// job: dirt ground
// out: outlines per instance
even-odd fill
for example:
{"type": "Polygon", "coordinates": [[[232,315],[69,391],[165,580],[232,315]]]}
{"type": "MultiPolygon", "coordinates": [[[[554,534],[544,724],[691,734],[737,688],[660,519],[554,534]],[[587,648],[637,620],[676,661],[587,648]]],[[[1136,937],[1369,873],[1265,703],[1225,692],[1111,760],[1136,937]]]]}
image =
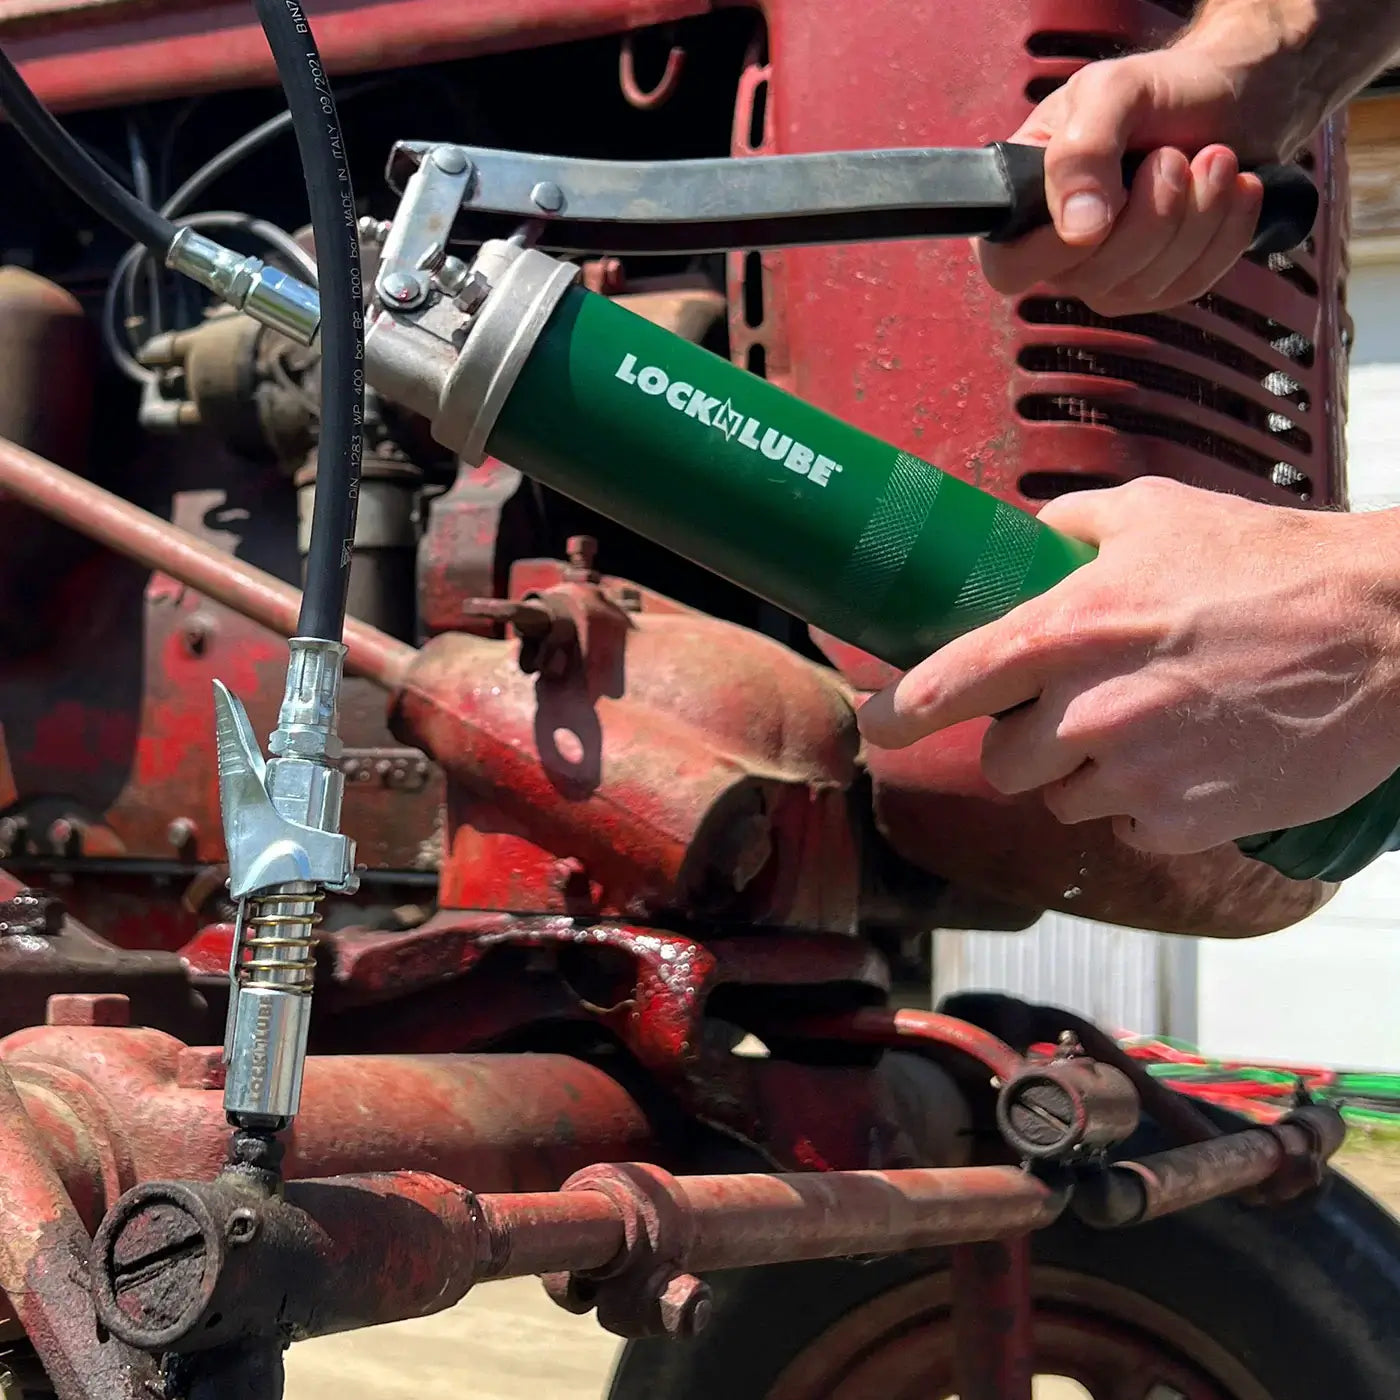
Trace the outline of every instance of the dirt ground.
{"type": "MultiPolygon", "coordinates": [[[[590,1319],[567,1315],[547,1301],[537,1280],[527,1279],[484,1286],[456,1309],[433,1318],[302,1344],[290,1353],[288,1400],[344,1400],[350,1396],[391,1400],[603,1400],[616,1352],[615,1341],[590,1319]]],[[[1382,1150],[1362,1144],[1348,1148],[1341,1165],[1348,1174],[1400,1214],[1400,1146],[1382,1150]]],[[[1084,1392],[1072,1383],[1050,1381],[1040,1384],[1035,1400],[1077,1400],[1084,1392]]]]}

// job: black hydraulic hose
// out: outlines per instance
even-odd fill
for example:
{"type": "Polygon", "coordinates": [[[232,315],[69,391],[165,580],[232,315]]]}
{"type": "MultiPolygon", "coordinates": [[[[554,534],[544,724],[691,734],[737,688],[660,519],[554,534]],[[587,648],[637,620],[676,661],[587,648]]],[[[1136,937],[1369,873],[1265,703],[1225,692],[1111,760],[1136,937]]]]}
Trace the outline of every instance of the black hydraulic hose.
{"type": "Polygon", "coordinates": [[[297,0],[254,0],[255,8],[273,54],[297,138],[308,195],[321,301],[321,422],[314,510],[298,636],[337,641],[341,640],[357,509],[362,450],[364,387],[364,325],[357,217],[343,138],[332,92],[305,13],[297,0]]]}
{"type": "Polygon", "coordinates": [[[0,52],[0,102],[22,139],[72,191],[134,241],[142,243],[163,258],[177,232],[175,224],[136,198],[84,151],[35,96],[7,56],[0,52]]]}

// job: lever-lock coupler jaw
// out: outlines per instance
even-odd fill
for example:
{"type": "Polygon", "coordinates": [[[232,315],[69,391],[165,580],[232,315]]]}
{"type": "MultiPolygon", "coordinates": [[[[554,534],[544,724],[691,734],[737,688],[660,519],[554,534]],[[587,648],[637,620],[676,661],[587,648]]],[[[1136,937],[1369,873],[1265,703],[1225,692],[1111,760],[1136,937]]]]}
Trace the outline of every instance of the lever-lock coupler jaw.
{"type": "Polygon", "coordinates": [[[334,723],[345,647],[334,642],[296,638],[290,642],[291,656],[279,722],[270,739],[271,760],[264,760],[243,705],[225,686],[214,682],[222,815],[228,855],[230,892],[239,908],[230,966],[230,1001],[225,1044],[227,1071],[224,1106],[231,1120],[245,1127],[279,1129],[298,1111],[315,969],[314,940],[318,904],[326,891],[352,893],[357,887],[354,842],[338,831],[345,779],[336,764],[340,751],[334,723]]]}

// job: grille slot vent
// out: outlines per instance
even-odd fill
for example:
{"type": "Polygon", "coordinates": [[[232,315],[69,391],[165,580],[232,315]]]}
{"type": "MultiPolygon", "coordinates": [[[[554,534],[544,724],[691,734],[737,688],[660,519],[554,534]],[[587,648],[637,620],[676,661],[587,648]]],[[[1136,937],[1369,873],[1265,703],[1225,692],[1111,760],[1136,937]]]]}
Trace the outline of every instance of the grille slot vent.
{"type": "Polygon", "coordinates": [[[1221,434],[1216,434],[1182,419],[1121,404],[1079,396],[1027,394],[1018,401],[1017,410],[1024,419],[1034,422],[1053,422],[1111,428],[1126,434],[1152,437],[1183,446],[1280,487],[1305,500],[1311,493],[1311,481],[1293,464],[1274,460],[1221,434]]]}
{"type": "Polygon", "coordinates": [[[1023,348],[1018,357],[1019,365],[1030,372],[1113,379],[1136,384],[1149,391],[1181,399],[1188,405],[1204,408],[1233,419],[1247,427],[1274,436],[1288,446],[1305,453],[1312,452],[1312,436],[1289,418],[1260,402],[1203,377],[1148,359],[1089,347],[1040,345],[1023,348]]]}

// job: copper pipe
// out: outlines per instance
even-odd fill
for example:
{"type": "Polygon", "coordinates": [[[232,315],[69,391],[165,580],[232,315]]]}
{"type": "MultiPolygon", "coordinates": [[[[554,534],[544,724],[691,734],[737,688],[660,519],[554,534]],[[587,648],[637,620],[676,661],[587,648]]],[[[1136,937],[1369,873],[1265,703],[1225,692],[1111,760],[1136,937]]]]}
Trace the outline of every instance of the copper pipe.
{"type": "MultiPolygon", "coordinates": [[[[45,515],[50,516],[144,566],[160,571],[285,637],[295,636],[302,592],[111,493],[5,439],[0,438],[0,489],[45,515]]],[[[345,664],[347,671],[375,680],[389,689],[397,688],[417,654],[416,649],[358,620],[346,619],[343,638],[348,650],[345,664]]]]}

